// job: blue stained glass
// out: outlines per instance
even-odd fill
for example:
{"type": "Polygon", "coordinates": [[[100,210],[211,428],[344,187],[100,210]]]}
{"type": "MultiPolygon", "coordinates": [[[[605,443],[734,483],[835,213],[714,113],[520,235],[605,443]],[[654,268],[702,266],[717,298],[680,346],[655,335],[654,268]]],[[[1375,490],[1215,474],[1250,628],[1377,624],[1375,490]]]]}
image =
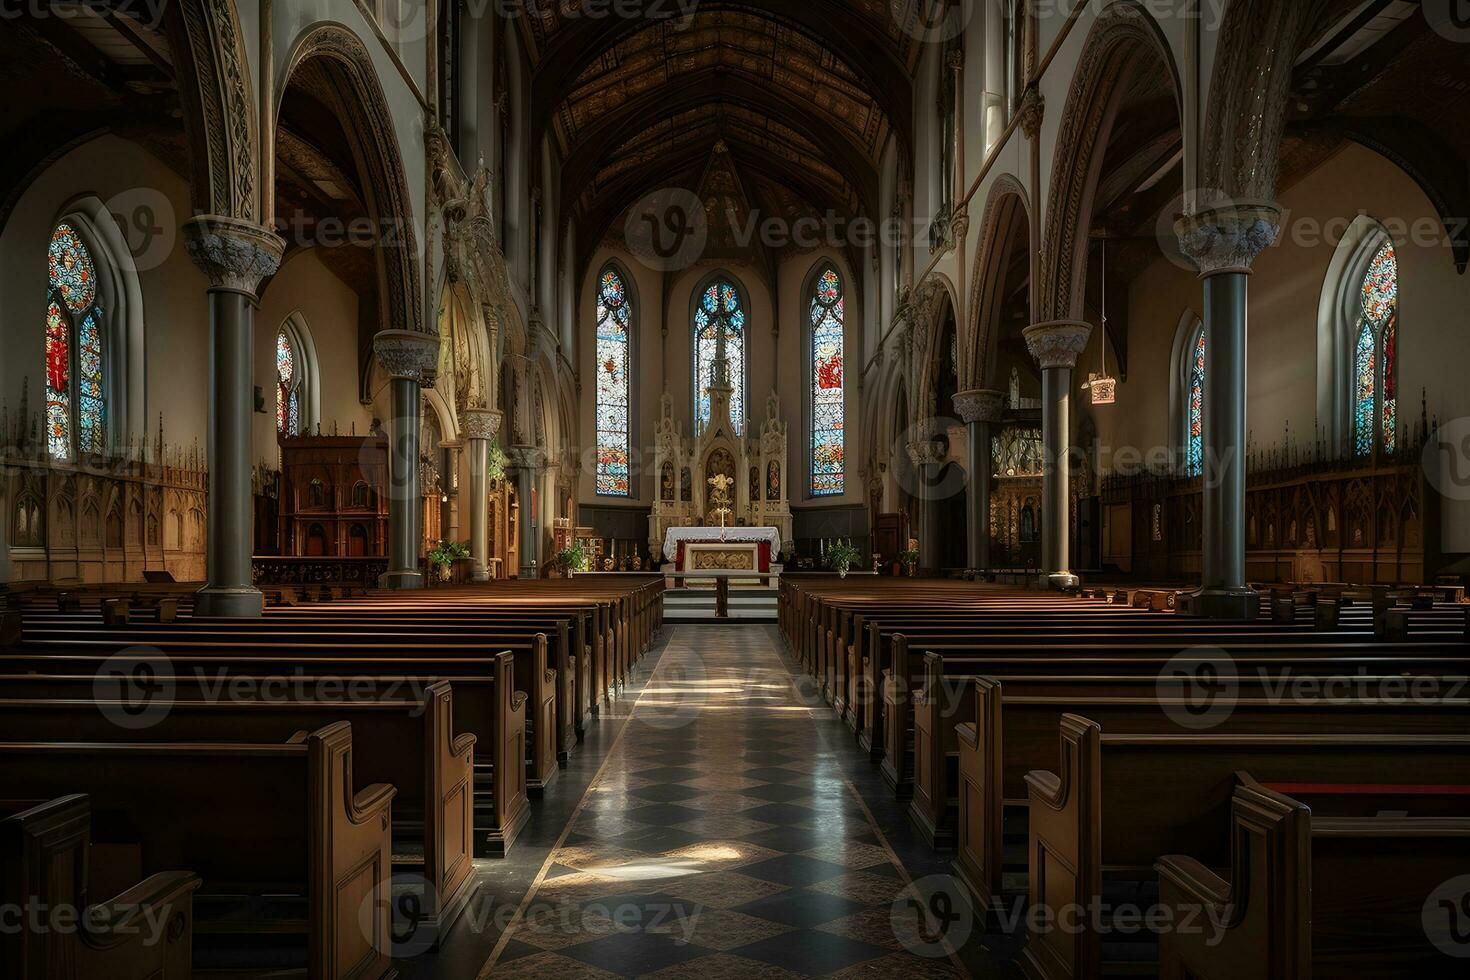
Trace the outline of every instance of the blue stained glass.
{"type": "Polygon", "coordinates": [[[694,315],[695,378],[695,420],[697,433],[702,433],[710,421],[711,407],[708,391],[711,368],[716,357],[720,329],[724,329],[726,354],[732,391],[730,406],[733,427],[737,435],[743,435],[745,415],[745,336],[746,316],[739,290],[728,280],[718,280],[706,289],[694,315]]]}
{"type": "Polygon", "coordinates": [[[93,307],[84,318],[78,332],[79,395],[78,400],[78,425],[81,448],[88,453],[101,454],[105,453],[105,403],[103,377],[102,344],[99,326],[100,311],[93,307]]]}
{"type": "Polygon", "coordinates": [[[631,497],[630,467],[631,445],[630,409],[631,405],[630,311],[625,284],[615,270],[608,268],[602,275],[599,285],[597,313],[597,388],[596,403],[597,441],[596,494],[604,496],[631,497]]]}
{"type": "Polygon", "coordinates": [[[1192,477],[1202,475],[1204,466],[1203,419],[1203,405],[1206,362],[1206,339],[1202,328],[1196,338],[1190,370],[1190,381],[1188,411],[1188,425],[1185,466],[1187,475],[1192,477]]]}
{"type": "Polygon", "coordinates": [[[292,437],[300,435],[300,407],[299,390],[293,345],[283,330],[278,334],[276,350],[277,380],[277,429],[281,435],[292,437]]]}
{"type": "Polygon", "coordinates": [[[1354,449],[1356,454],[1362,456],[1371,455],[1374,447],[1376,382],[1376,341],[1372,324],[1365,321],[1361,326],[1354,355],[1355,377],[1354,426],[1354,449]]]}
{"type": "Polygon", "coordinates": [[[810,313],[812,370],[811,379],[812,414],[811,451],[812,496],[830,496],[843,494],[845,485],[844,429],[845,415],[844,392],[844,340],[845,310],[841,281],[835,270],[829,266],[817,280],[810,313]]]}
{"type": "Polygon", "coordinates": [[[1380,434],[1384,454],[1392,454],[1397,448],[1396,335],[1398,285],[1396,249],[1390,240],[1381,246],[1369,264],[1360,287],[1361,302],[1353,364],[1354,390],[1353,413],[1353,446],[1355,454],[1368,457],[1375,449],[1375,437],[1380,434]]]}

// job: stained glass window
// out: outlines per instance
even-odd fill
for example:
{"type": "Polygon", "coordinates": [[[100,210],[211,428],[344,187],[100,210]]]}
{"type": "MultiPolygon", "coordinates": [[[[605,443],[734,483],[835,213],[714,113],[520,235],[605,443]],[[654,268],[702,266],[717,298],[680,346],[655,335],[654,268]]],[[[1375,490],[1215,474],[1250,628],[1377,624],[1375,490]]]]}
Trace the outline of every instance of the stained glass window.
{"type": "Polygon", "coordinates": [[[63,223],[55,228],[48,250],[48,302],[45,339],[46,373],[46,431],[48,451],[53,459],[71,459],[76,435],[76,447],[85,453],[102,454],[106,453],[106,389],[103,311],[99,305],[96,265],[86,245],[71,224],[63,223]]]}
{"type": "Polygon", "coordinates": [[[844,386],[843,377],[845,306],[842,282],[836,271],[829,266],[821,273],[816,282],[810,308],[812,373],[811,378],[811,458],[812,492],[813,497],[840,495],[844,490],[844,386]]]}
{"type": "Polygon", "coordinates": [[[1206,339],[1202,326],[1192,347],[1192,358],[1190,363],[1185,456],[1185,470],[1187,475],[1192,477],[1202,475],[1204,467],[1203,419],[1203,408],[1206,362],[1206,339]]]}
{"type": "Polygon", "coordinates": [[[277,426],[279,434],[290,437],[300,436],[301,432],[301,405],[302,373],[298,367],[295,347],[284,330],[278,334],[276,349],[277,387],[277,426]]]}
{"type": "Polygon", "coordinates": [[[1398,283],[1396,253],[1393,242],[1383,243],[1369,263],[1360,287],[1360,307],[1356,323],[1357,333],[1353,355],[1353,448],[1358,456],[1373,454],[1376,438],[1381,437],[1382,452],[1393,454],[1397,446],[1396,334],[1398,283]]]}
{"type": "Polygon", "coordinates": [[[630,352],[631,307],[624,282],[616,271],[610,268],[602,274],[599,286],[597,312],[597,378],[596,415],[597,441],[596,494],[607,496],[631,497],[630,469],[631,441],[630,414],[631,401],[630,352]]]}
{"type": "Polygon", "coordinates": [[[743,434],[745,415],[745,336],[746,314],[738,288],[728,280],[721,278],[710,284],[701,297],[694,314],[696,430],[701,433],[710,422],[711,404],[708,390],[712,367],[717,356],[719,332],[723,329],[730,382],[733,389],[730,405],[732,424],[737,435],[743,434]]]}

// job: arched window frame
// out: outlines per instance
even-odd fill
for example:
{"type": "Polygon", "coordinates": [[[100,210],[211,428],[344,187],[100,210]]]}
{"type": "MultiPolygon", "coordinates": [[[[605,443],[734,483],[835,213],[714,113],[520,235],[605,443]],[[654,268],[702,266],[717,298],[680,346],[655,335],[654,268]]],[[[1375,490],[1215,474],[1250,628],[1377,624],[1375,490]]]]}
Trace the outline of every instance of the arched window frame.
{"type": "Polygon", "coordinates": [[[807,464],[807,496],[812,499],[842,496],[846,491],[845,479],[846,419],[845,356],[847,317],[846,308],[846,281],[840,269],[830,260],[822,260],[811,270],[803,292],[803,375],[806,395],[804,399],[804,433],[807,464]],[[818,430],[819,401],[822,391],[819,375],[824,369],[818,365],[817,328],[822,325],[831,325],[834,320],[839,329],[836,357],[836,421],[838,426],[835,443],[841,462],[836,472],[827,474],[828,479],[822,480],[818,435],[831,429],[818,430]],[[837,297],[829,306],[820,296],[823,281],[830,271],[837,279],[837,297]]]}
{"type": "Polygon", "coordinates": [[[598,381],[594,394],[594,427],[597,443],[597,461],[595,473],[595,491],[598,496],[632,499],[637,496],[631,467],[636,413],[637,318],[638,306],[631,277],[618,263],[608,263],[596,279],[595,356],[598,381]],[[615,314],[612,308],[605,306],[604,297],[608,276],[614,276],[621,286],[623,307],[627,314],[623,322],[624,370],[620,393],[604,387],[606,364],[612,354],[611,337],[604,334],[604,327],[615,314]],[[604,426],[603,406],[615,407],[612,400],[621,395],[625,412],[623,431],[604,426]],[[621,464],[616,458],[621,452],[621,464]]]}
{"type": "Polygon", "coordinates": [[[320,394],[318,360],[310,330],[302,314],[298,310],[283,320],[271,342],[271,390],[274,394],[271,400],[277,422],[275,426],[278,438],[311,435],[320,423],[320,394]],[[299,410],[295,431],[287,432],[280,423],[280,398],[293,394],[297,397],[299,410]],[[278,363],[278,346],[282,336],[289,342],[293,357],[292,376],[289,385],[283,389],[278,363]]]}
{"type": "Polygon", "coordinates": [[[1170,416],[1169,429],[1175,473],[1188,478],[1202,475],[1204,458],[1203,413],[1204,384],[1208,375],[1208,350],[1206,354],[1204,373],[1196,376],[1199,347],[1205,337],[1203,321],[1191,310],[1186,310],[1180,319],[1172,346],[1170,384],[1170,416]],[[1200,401],[1198,407],[1199,433],[1194,432],[1196,393],[1200,401]],[[1197,454],[1191,455],[1192,447],[1197,447],[1197,454]],[[1201,382],[1196,392],[1196,381],[1201,382]]]}
{"type": "Polygon", "coordinates": [[[117,336],[113,326],[113,301],[120,294],[108,252],[100,247],[84,214],[68,214],[53,224],[47,243],[47,308],[43,331],[45,421],[48,457],[59,462],[70,462],[82,456],[106,456],[112,453],[115,420],[113,415],[114,381],[119,373],[117,336]],[[85,290],[80,298],[72,298],[65,290],[64,275],[51,269],[51,251],[63,234],[70,234],[84,267],[85,290]],[[94,404],[97,420],[83,440],[83,404],[94,404]],[[52,369],[53,339],[63,348],[60,368],[52,369]]]}
{"type": "MultiPolygon", "coordinates": [[[[1397,294],[1387,316],[1375,324],[1364,323],[1364,286],[1371,267],[1383,248],[1394,244],[1385,227],[1374,218],[1361,214],[1348,228],[1329,267],[1319,307],[1318,338],[1318,413],[1330,441],[1347,459],[1370,460],[1393,454],[1399,447],[1397,381],[1401,327],[1397,294]],[[1358,353],[1366,329],[1371,343],[1373,404],[1370,434],[1360,442],[1357,414],[1360,380],[1358,353]],[[1395,395],[1391,412],[1385,408],[1384,392],[1395,395]]],[[[1395,284],[1401,286],[1401,269],[1395,261],[1395,284]]]]}
{"type": "MultiPolygon", "coordinates": [[[[749,410],[748,397],[749,387],[748,380],[750,356],[750,294],[741,281],[726,270],[720,270],[701,281],[691,296],[689,323],[691,369],[691,405],[695,436],[701,435],[709,421],[705,417],[701,394],[708,380],[708,366],[702,363],[698,336],[700,329],[697,317],[706,295],[712,287],[727,284],[733,288],[738,302],[737,308],[743,315],[739,329],[739,359],[731,367],[731,380],[735,389],[732,399],[732,420],[736,436],[744,436],[749,410]]],[[[727,358],[730,352],[730,341],[727,336],[727,358]]]]}

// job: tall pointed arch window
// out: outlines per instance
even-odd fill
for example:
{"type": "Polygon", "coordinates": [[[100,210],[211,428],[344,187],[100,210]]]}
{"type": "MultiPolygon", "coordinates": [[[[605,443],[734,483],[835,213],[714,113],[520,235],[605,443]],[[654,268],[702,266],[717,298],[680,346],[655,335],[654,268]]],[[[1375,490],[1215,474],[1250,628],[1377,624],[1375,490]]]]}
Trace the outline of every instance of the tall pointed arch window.
{"type": "Polygon", "coordinates": [[[703,432],[710,422],[711,406],[709,391],[711,372],[718,353],[720,333],[724,334],[724,346],[732,392],[730,404],[732,424],[736,435],[743,435],[745,419],[746,312],[740,290],[730,279],[720,277],[711,282],[704,290],[696,303],[693,318],[694,373],[696,434],[703,432]]]}
{"type": "Polygon", "coordinates": [[[1204,471],[1203,408],[1206,371],[1206,339],[1204,329],[1201,325],[1188,349],[1188,377],[1189,381],[1186,404],[1184,460],[1186,476],[1199,477],[1204,471]]]}
{"type": "Polygon", "coordinates": [[[294,437],[302,435],[302,410],[304,371],[301,365],[298,349],[286,331],[282,330],[277,337],[275,354],[277,403],[276,407],[277,429],[279,436],[294,437]]]}
{"type": "Polygon", "coordinates": [[[597,440],[596,493],[602,496],[631,497],[630,465],[631,445],[631,342],[632,310],[625,282],[614,268],[607,268],[599,279],[597,306],[597,386],[595,407],[597,440]]]}
{"type": "Polygon", "coordinates": [[[107,383],[104,355],[104,312],[99,302],[97,267],[90,250],[71,224],[63,222],[54,229],[48,251],[48,301],[45,334],[46,379],[46,428],[48,452],[52,459],[70,460],[75,452],[103,455],[107,450],[107,383]]]}
{"type": "Polygon", "coordinates": [[[1386,454],[1392,454],[1397,447],[1396,343],[1398,272],[1395,247],[1392,241],[1384,241],[1367,265],[1357,292],[1359,306],[1351,361],[1352,375],[1352,442],[1354,454],[1361,457],[1373,455],[1376,447],[1386,454]]]}
{"type": "Polygon", "coordinates": [[[810,346],[811,429],[810,433],[811,493],[813,497],[841,495],[844,491],[845,460],[844,346],[845,306],[842,281],[834,267],[828,265],[819,274],[813,284],[809,308],[810,346]]]}

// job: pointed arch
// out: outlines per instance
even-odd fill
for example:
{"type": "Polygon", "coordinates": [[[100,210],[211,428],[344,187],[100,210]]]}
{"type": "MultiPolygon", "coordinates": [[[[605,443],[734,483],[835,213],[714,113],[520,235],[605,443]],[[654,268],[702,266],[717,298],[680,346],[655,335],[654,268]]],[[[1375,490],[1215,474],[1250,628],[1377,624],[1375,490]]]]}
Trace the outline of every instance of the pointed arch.
{"type": "Polygon", "coordinates": [[[691,295],[691,344],[692,378],[691,393],[695,434],[701,433],[710,421],[710,401],[706,393],[710,368],[715,357],[719,330],[723,329],[733,391],[731,399],[732,424],[737,436],[743,435],[746,427],[748,379],[749,293],[733,274],[722,269],[703,279],[691,295]]]}
{"type": "Polygon", "coordinates": [[[281,437],[293,437],[311,434],[321,422],[319,366],[312,336],[303,314],[298,310],[287,316],[278,328],[273,346],[274,388],[274,406],[277,434],[281,437]]]}
{"type": "Polygon", "coordinates": [[[985,203],[983,232],[972,275],[970,323],[961,338],[960,390],[991,387],[995,348],[998,341],[1000,320],[1018,244],[1022,255],[1029,264],[1030,213],[1031,203],[1025,189],[1018,179],[1009,174],[1002,174],[992,184],[985,203]]]}
{"type": "Polygon", "coordinates": [[[637,326],[635,305],[628,276],[619,264],[610,261],[599,274],[596,303],[596,360],[595,423],[597,450],[595,476],[596,495],[627,498],[633,497],[630,463],[633,443],[635,340],[637,326]]]}
{"type": "Polygon", "coordinates": [[[1397,387],[1399,330],[1398,255],[1393,241],[1381,222],[1362,214],[1349,227],[1330,264],[1319,305],[1318,338],[1318,412],[1331,443],[1350,457],[1367,458],[1393,454],[1398,448],[1399,429],[1397,387]]]}
{"type": "Polygon", "coordinates": [[[845,282],[835,264],[827,258],[816,264],[808,275],[803,293],[804,327],[804,378],[808,389],[804,406],[806,443],[808,451],[808,494],[813,498],[843,495],[846,488],[846,413],[844,380],[846,315],[845,282]]]}
{"type": "Polygon", "coordinates": [[[1203,431],[1204,387],[1206,382],[1208,366],[1206,339],[1203,322],[1193,310],[1185,310],[1176,329],[1171,360],[1170,435],[1178,472],[1189,477],[1199,476],[1203,471],[1204,452],[1203,431]]]}

